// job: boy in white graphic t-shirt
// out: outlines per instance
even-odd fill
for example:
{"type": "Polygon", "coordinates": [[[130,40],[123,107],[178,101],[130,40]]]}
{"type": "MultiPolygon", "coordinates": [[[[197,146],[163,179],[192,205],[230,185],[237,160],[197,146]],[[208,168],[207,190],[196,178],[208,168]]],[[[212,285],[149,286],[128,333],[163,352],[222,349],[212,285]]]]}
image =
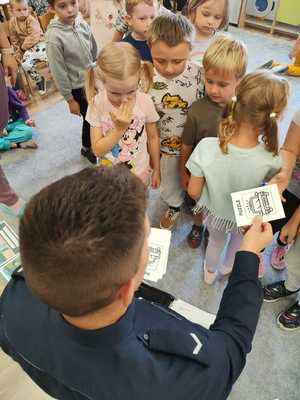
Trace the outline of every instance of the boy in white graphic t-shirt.
{"type": "Polygon", "coordinates": [[[180,208],[183,202],[185,194],[181,187],[179,169],[179,158],[181,146],[181,138],[188,110],[192,103],[202,95],[203,89],[200,68],[189,61],[191,46],[195,34],[193,26],[184,16],[170,13],[156,18],[151,25],[148,39],[154,66],[154,82],[150,93],[160,117],[158,124],[160,136],[161,156],[161,183],[160,190],[162,199],[166,202],[169,207],[167,211],[160,221],[161,228],[172,229],[180,213],[180,208]]]}

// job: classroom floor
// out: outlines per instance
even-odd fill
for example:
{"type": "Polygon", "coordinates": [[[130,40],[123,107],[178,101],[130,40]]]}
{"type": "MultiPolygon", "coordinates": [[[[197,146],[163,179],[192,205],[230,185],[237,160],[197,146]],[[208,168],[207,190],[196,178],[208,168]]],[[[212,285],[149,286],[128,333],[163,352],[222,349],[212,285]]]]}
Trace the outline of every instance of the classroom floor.
{"type": "MultiPolygon", "coordinates": [[[[80,121],[77,116],[70,115],[65,102],[59,102],[60,96],[45,100],[40,104],[33,104],[33,111],[37,112],[34,116],[37,125],[39,150],[18,150],[5,153],[2,158],[1,163],[13,187],[26,199],[46,185],[62,176],[78,171],[90,164],[80,156],[80,121]]],[[[230,396],[230,400],[300,400],[300,370],[299,366],[300,352],[300,332],[286,333],[275,326],[275,316],[288,305],[292,299],[273,304],[264,304],[252,350],[245,369],[230,396]]],[[[191,250],[185,240],[193,221],[189,214],[183,213],[172,236],[167,273],[157,286],[172,293],[178,297],[212,313],[216,313],[222,292],[226,283],[224,279],[218,282],[212,287],[208,287],[203,282],[202,264],[203,258],[203,249],[191,250]]],[[[245,41],[249,49],[249,72],[270,59],[288,62],[288,54],[292,42],[253,32],[245,31],[230,27],[231,34],[245,41]]],[[[49,398],[40,392],[4,355],[0,353],[0,400],[43,400],[49,398]]],[[[300,78],[289,78],[292,89],[289,107],[281,123],[281,139],[282,141],[293,114],[300,105],[300,78]]],[[[161,201],[157,192],[151,190],[149,206],[149,212],[153,226],[158,226],[159,219],[166,207],[161,201]]],[[[289,256],[289,264],[299,265],[300,255],[300,239],[289,256]]],[[[275,273],[268,267],[266,279],[276,280],[275,273]]],[[[265,256],[268,264],[270,248],[265,256]]]]}

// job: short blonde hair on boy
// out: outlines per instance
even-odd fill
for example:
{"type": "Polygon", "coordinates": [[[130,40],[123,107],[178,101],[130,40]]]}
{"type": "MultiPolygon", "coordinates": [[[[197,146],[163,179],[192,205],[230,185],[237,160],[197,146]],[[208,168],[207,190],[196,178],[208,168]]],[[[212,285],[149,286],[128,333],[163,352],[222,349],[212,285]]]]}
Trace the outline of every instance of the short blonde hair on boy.
{"type": "MultiPolygon", "coordinates": [[[[189,0],[187,5],[187,9],[186,13],[188,17],[191,21],[193,23],[195,23],[196,16],[196,12],[197,8],[207,2],[209,0],[189,0]]],[[[222,30],[223,29],[227,26],[229,18],[229,0],[225,0],[224,10],[224,14],[220,25],[218,29],[218,30],[222,30]]]]}
{"type": "Polygon", "coordinates": [[[244,43],[238,40],[233,38],[229,35],[219,35],[212,43],[208,48],[205,53],[203,60],[203,65],[204,71],[212,70],[222,75],[226,76],[233,73],[237,79],[241,79],[245,75],[247,67],[248,58],[248,54],[247,49],[244,43]]]}
{"type": "Polygon", "coordinates": [[[155,0],[126,0],[125,5],[126,13],[131,16],[134,10],[134,9],[138,4],[143,3],[149,6],[154,6],[155,0]]]}
{"type": "Polygon", "coordinates": [[[150,27],[148,34],[148,42],[149,46],[156,41],[160,40],[170,47],[174,47],[183,42],[187,42],[191,47],[195,37],[195,30],[193,26],[186,17],[180,14],[167,13],[162,15],[161,15],[154,19],[150,27]]]}

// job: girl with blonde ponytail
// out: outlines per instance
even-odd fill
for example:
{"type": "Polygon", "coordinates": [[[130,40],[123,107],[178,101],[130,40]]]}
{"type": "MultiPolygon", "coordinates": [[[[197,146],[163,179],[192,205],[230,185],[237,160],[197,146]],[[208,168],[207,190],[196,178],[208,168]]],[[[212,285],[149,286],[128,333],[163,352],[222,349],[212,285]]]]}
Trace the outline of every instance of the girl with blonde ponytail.
{"type": "MultiPolygon", "coordinates": [[[[189,195],[198,202],[194,211],[204,213],[209,233],[209,238],[204,265],[204,278],[206,283],[211,284],[217,279],[218,269],[222,275],[229,274],[232,268],[234,256],[240,245],[242,237],[236,225],[231,199],[231,193],[257,187],[270,180],[279,170],[282,162],[278,156],[278,133],[277,122],[287,105],[289,90],[288,84],[284,79],[264,71],[256,71],[245,76],[237,87],[236,95],[229,104],[225,107],[219,133],[219,138],[210,137],[201,140],[192,154],[186,165],[191,174],[188,189],[189,195]],[[225,257],[220,258],[225,249],[225,257]]],[[[261,257],[259,276],[263,275],[264,270],[261,257]]]]}
{"type": "Polygon", "coordinates": [[[92,149],[95,155],[100,158],[100,164],[105,165],[124,163],[130,170],[141,178],[144,183],[148,186],[152,172],[151,184],[156,189],[160,184],[160,147],[156,125],[159,117],[154,107],[151,97],[147,93],[152,84],[152,65],[148,63],[142,63],[138,52],[130,43],[120,43],[111,43],[103,48],[98,57],[96,64],[88,70],[86,82],[86,93],[89,104],[87,118],[91,126],[91,135],[92,149]],[[150,169],[150,157],[153,170],[150,169]]]}

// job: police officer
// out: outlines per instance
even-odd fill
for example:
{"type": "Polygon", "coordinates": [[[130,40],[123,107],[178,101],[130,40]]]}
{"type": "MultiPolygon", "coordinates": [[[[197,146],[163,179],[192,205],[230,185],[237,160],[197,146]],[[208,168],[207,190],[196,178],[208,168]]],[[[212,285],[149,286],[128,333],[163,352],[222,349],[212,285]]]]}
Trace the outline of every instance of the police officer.
{"type": "Polygon", "coordinates": [[[134,293],[142,280],[147,263],[149,226],[145,190],[139,179],[124,167],[115,166],[110,168],[89,168],[51,184],[31,199],[20,223],[20,247],[24,275],[16,274],[6,288],[1,298],[0,343],[4,351],[12,357],[45,392],[57,399],[96,400],[117,399],[128,400],[179,399],[226,400],[234,383],[243,369],[255,331],[262,301],[262,289],[257,277],[259,260],[257,254],[272,238],[271,226],[256,220],[246,235],[239,251],[215,321],[209,330],[191,322],[175,313],[141,299],[134,299],[134,293]]]}

